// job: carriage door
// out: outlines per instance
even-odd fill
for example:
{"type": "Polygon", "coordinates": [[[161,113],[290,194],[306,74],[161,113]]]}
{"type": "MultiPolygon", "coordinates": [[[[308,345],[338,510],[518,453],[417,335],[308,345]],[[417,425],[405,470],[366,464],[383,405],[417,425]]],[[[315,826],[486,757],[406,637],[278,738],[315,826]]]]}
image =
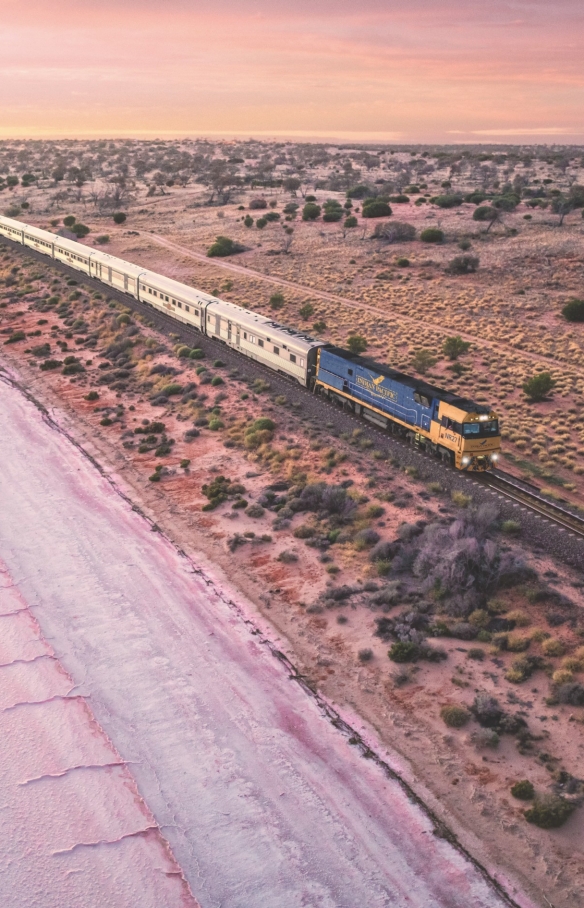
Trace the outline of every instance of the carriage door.
{"type": "Polygon", "coordinates": [[[216,315],[215,318],[215,334],[220,337],[220,324],[221,318],[220,320],[220,315],[216,315]]]}
{"type": "Polygon", "coordinates": [[[232,325],[231,321],[228,321],[228,327],[227,338],[229,343],[231,343],[232,339],[232,325]]]}
{"type": "Polygon", "coordinates": [[[236,339],[235,337],[236,342],[236,346],[239,347],[240,345],[240,328],[239,323],[236,327],[236,339]]]}
{"type": "Polygon", "coordinates": [[[124,275],[124,291],[127,292],[128,292],[128,277],[125,273],[124,275]]]}

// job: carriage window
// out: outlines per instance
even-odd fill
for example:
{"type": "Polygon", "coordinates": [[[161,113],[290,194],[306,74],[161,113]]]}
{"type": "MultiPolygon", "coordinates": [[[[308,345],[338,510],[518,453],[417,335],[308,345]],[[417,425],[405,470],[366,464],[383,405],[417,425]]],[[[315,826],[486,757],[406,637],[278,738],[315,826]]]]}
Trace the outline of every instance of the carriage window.
{"type": "Polygon", "coordinates": [[[300,360],[300,366],[303,367],[304,367],[304,360],[302,357],[300,360]]]}
{"type": "Polygon", "coordinates": [[[279,355],[279,347],[275,346],[274,345],[273,350],[274,354],[279,355]]]}
{"type": "Polygon", "coordinates": [[[262,339],[258,339],[258,346],[263,347],[264,347],[264,341],[262,339]]]}
{"type": "Polygon", "coordinates": [[[247,340],[247,332],[244,332],[244,339],[247,340]]]}
{"type": "Polygon", "coordinates": [[[296,357],[295,355],[291,353],[290,355],[290,359],[291,363],[296,363],[296,357]]]}
{"type": "MultiPolygon", "coordinates": [[[[185,304],[185,308],[184,306],[186,312],[190,312],[190,308],[189,306],[185,304]]],[[[179,305],[181,305],[180,302],[179,305]]]]}

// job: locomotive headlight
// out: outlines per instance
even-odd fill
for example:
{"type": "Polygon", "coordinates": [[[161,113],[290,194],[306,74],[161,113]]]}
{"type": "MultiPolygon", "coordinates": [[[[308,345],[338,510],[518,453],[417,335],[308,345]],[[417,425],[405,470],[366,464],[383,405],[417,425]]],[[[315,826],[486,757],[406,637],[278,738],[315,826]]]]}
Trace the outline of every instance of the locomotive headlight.
{"type": "Polygon", "coordinates": [[[499,457],[499,455],[498,453],[495,453],[491,454],[491,460],[495,462],[498,461],[499,457]]]}
{"type": "Polygon", "coordinates": [[[480,415],[479,417],[479,421],[486,421],[490,418],[486,415],[480,415]]]}
{"type": "Polygon", "coordinates": [[[471,459],[471,457],[467,455],[464,455],[461,460],[462,465],[466,466],[467,465],[470,463],[471,459]]]}

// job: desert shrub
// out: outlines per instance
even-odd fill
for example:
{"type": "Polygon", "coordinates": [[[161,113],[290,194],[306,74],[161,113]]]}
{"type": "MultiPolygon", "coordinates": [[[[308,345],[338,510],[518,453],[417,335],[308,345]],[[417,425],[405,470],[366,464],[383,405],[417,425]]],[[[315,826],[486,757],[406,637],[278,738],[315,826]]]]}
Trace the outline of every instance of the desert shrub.
{"type": "Polygon", "coordinates": [[[528,780],[523,779],[515,783],[510,790],[512,796],[520,800],[530,800],[534,798],[535,792],[533,784],[528,780]]]}
{"type": "Polygon", "coordinates": [[[509,519],[502,522],[501,527],[501,531],[507,535],[518,535],[521,531],[521,523],[513,519],[509,519]]]}
{"type": "Polygon", "coordinates": [[[427,243],[442,243],[444,240],[444,232],[439,228],[434,227],[430,227],[423,230],[420,234],[420,241],[427,243]]]}
{"type": "Polygon", "coordinates": [[[100,425],[107,427],[108,426],[112,425],[113,421],[112,419],[106,416],[107,417],[103,417],[100,421],[100,425]]]}
{"type": "Polygon", "coordinates": [[[358,219],[354,215],[350,215],[345,219],[344,223],[344,227],[348,229],[354,228],[358,226],[358,219]]]}
{"type": "Polygon", "coordinates": [[[445,195],[441,195],[430,198],[430,202],[438,207],[445,209],[449,209],[461,205],[463,201],[463,197],[458,194],[447,194],[445,195]]]}
{"type": "Polygon", "coordinates": [[[251,210],[258,210],[267,209],[268,205],[267,200],[263,198],[255,198],[250,201],[249,208],[251,210]]]}
{"type": "Polygon", "coordinates": [[[209,248],[207,252],[207,257],[224,257],[243,252],[245,247],[230,238],[223,236],[217,236],[215,241],[209,248]]]}
{"type": "Polygon", "coordinates": [[[285,550],[278,555],[277,560],[281,562],[286,564],[293,563],[298,561],[298,556],[296,553],[285,550]]]}
{"type": "Polygon", "coordinates": [[[567,321],[572,322],[584,322],[584,300],[580,299],[571,299],[562,309],[562,314],[567,321]]]}
{"type": "Polygon", "coordinates": [[[211,381],[211,385],[214,386],[218,386],[224,384],[224,381],[222,377],[218,376],[214,376],[211,381]]]}
{"type": "Polygon", "coordinates": [[[464,707],[457,705],[446,705],[441,708],[440,713],[441,717],[447,726],[454,728],[460,728],[467,724],[471,717],[469,711],[464,707]]]}
{"type": "Polygon", "coordinates": [[[266,225],[267,227],[268,221],[267,217],[261,217],[257,219],[256,223],[256,227],[261,230],[265,228],[266,225]]]}
{"type": "Polygon", "coordinates": [[[299,313],[302,319],[306,319],[311,317],[314,313],[314,308],[311,303],[306,303],[299,309],[299,313]]]}
{"type": "Polygon", "coordinates": [[[354,542],[355,548],[359,551],[373,547],[380,539],[380,535],[374,530],[370,528],[367,528],[360,531],[355,535],[354,542]]]}
{"type": "Polygon", "coordinates": [[[451,494],[451,499],[454,504],[461,508],[468,508],[472,502],[472,498],[464,493],[459,491],[453,491],[451,494]]]}
{"type": "Polygon", "coordinates": [[[410,641],[398,641],[392,645],[388,653],[389,658],[396,663],[412,662],[417,660],[420,654],[418,645],[410,641]]]}
{"type": "Polygon", "coordinates": [[[507,641],[507,650],[511,652],[524,652],[529,648],[531,641],[530,637],[513,634],[509,634],[507,641]]]}
{"type": "Polygon", "coordinates": [[[525,381],[522,386],[524,392],[530,400],[536,402],[544,400],[548,394],[554,387],[556,383],[549,372],[542,372],[525,381]]]}
{"type": "Polygon", "coordinates": [[[492,223],[499,218],[499,211],[491,206],[487,205],[485,206],[481,206],[475,209],[473,213],[473,220],[480,222],[488,222],[492,223]]]}
{"type": "Polygon", "coordinates": [[[359,650],[358,654],[358,658],[361,663],[366,663],[372,660],[373,656],[373,651],[369,648],[364,648],[359,650]]]}
{"type": "Polygon", "coordinates": [[[375,199],[366,199],[363,204],[362,211],[362,217],[369,218],[386,217],[392,215],[392,210],[389,204],[384,200],[373,198],[375,199]]]}
{"type": "Polygon", "coordinates": [[[323,221],[328,223],[331,222],[336,222],[340,221],[343,217],[344,211],[340,209],[325,209],[325,212],[323,216],[323,221]]]}
{"type": "Polygon", "coordinates": [[[565,650],[562,642],[556,638],[550,638],[542,642],[541,648],[544,654],[549,657],[556,657],[564,655],[565,650]]]}
{"type": "Polygon", "coordinates": [[[191,350],[190,357],[192,359],[201,359],[205,357],[205,354],[203,350],[199,348],[195,348],[191,350]]]}
{"type": "Polygon", "coordinates": [[[477,661],[483,661],[485,656],[485,651],[479,647],[475,648],[473,647],[468,650],[467,654],[467,658],[477,661]]]}
{"type": "Polygon", "coordinates": [[[459,335],[446,338],[442,346],[442,353],[452,361],[457,360],[459,356],[466,354],[471,346],[470,342],[464,341],[459,335]]]}
{"type": "Polygon", "coordinates": [[[88,394],[84,396],[84,399],[88,401],[94,401],[98,399],[99,399],[99,394],[97,391],[93,390],[88,393],[88,394]]]}
{"type": "Polygon", "coordinates": [[[376,224],[373,233],[373,238],[382,239],[389,243],[413,241],[416,236],[416,228],[411,224],[405,222],[395,221],[376,224]]]}
{"type": "Polygon", "coordinates": [[[256,519],[260,518],[265,514],[264,508],[257,504],[246,507],[245,514],[250,517],[256,519]]]}
{"type": "Polygon", "coordinates": [[[270,308],[277,310],[283,307],[285,302],[283,294],[279,292],[276,292],[270,297],[269,302],[270,308]]]}
{"type": "Polygon", "coordinates": [[[528,809],[524,812],[525,819],[530,823],[544,829],[558,828],[562,826],[571,815],[575,808],[575,804],[568,801],[556,795],[544,795],[536,800],[532,807],[528,809]]]}
{"type": "Polygon", "coordinates": [[[558,702],[575,706],[584,706],[584,685],[575,681],[562,684],[556,689],[555,696],[558,702]]]}
{"type": "Polygon", "coordinates": [[[21,330],[14,331],[5,342],[5,344],[11,344],[15,343],[20,342],[26,339],[26,335],[24,331],[21,330]]]}
{"type": "Polygon", "coordinates": [[[162,388],[160,393],[168,397],[176,395],[181,394],[183,389],[179,383],[170,383],[162,388]]]}
{"type": "Polygon", "coordinates": [[[208,428],[213,431],[218,431],[224,428],[225,424],[219,417],[215,417],[209,421],[208,428]]]}
{"type": "Polygon", "coordinates": [[[75,224],[76,220],[75,216],[71,215],[67,216],[63,218],[63,223],[65,226],[70,228],[75,224]]]}
{"type": "Polygon", "coordinates": [[[41,363],[39,367],[41,371],[49,371],[54,370],[58,368],[62,365],[62,361],[53,359],[48,359],[41,363]]]}
{"type": "Polygon", "coordinates": [[[73,375],[85,372],[83,365],[79,362],[71,362],[63,366],[62,373],[64,375],[73,375]]]}
{"type": "Polygon", "coordinates": [[[519,196],[512,193],[499,196],[492,200],[492,206],[497,209],[508,212],[515,210],[520,201],[519,196]]]}
{"type": "Polygon", "coordinates": [[[185,345],[182,345],[176,349],[176,355],[180,358],[185,358],[190,357],[191,352],[191,348],[185,345]]]}
{"type": "Polygon", "coordinates": [[[81,239],[88,235],[91,229],[85,225],[81,223],[75,223],[71,228],[72,232],[76,235],[78,239],[81,239]]]}
{"type": "Polygon", "coordinates": [[[360,200],[364,199],[368,196],[371,191],[370,187],[365,184],[360,184],[354,187],[353,187],[347,191],[347,198],[350,199],[360,200]]]}
{"type": "Polygon", "coordinates": [[[127,217],[127,215],[123,212],[115,212],[113,215],[113,222],[119,225],[122,224],[126,221],[127,217]]]}
{"type": "Polygon", "coordinates": [[[524,656],[517,659],[513,660],[511,667],[507,671],[505,675],[506,679],[512,683],[522,683],[530,678],[534,672],[542,667],[543,663],[541,658],[537,656],[524,656]]]}
{"type": "Polygon", "coordinates": [[[246,215],[243,221],[244,225],[248,228],[252,227],[254,223],[254,218],[249,215],[246,215]]]}
{"type": "Polygon", "coordinates": [[[432,366],[436,365],[437,359],[428,349],[421,349],[414,351],[412,358],[412,365],[415,371],[416,371],[420,374],[425,375],[432,366]]]}
{"type": "Polygon", "coordinates": [[[359,354],[363,352],[367,349],[368,343],[365,337],[358,335],[350,335],[347,340],[347,346],[350,351],[355,354],[359,354]]]}
{"type": "Polygon", "coordinates": [[[106,234],[98,235],[95,239],[96,243],[102,245],[106,244],[110,242],[110,236],[106,234]]]}
{"type": "Polygon", "coordinates": [[[301,539],[307,539],[313,537],[315,534],[315,528],[305,524],[303,524],[294,529],[293,533],[294,537],[301,539]]]}
{"type": "Polygon", "coordinates": [[[496,698],[484,692],[479,692],[475,697],[471,710],[477,720],[482,727],[489,728],[497,727],[504,715],[504,712],[500,706],[496,698]]]}
{"type": "Polygon", "coordinates": [[[303,209],[302,214],[302,221],[311,221],[315,220],[319,218],[321,213],[321,207],[313,202],[306,202],[303,209]]]}
{"type": "Polygon", "coordinates": [[[472,744],[479,749],[487,747],[495,749],[500,741],[500,737],[493,729],[487,728],[482,728],[472,732],[470,739],[472,744]]]}
{"type": "Polygon", "coordinates": [[[464,255],[455,256],[449,263],[446,268],[446,273],[453,275],[460,275],[474,273],[476,272],[479,266],[479,257],[466,254],[464,255]]]}

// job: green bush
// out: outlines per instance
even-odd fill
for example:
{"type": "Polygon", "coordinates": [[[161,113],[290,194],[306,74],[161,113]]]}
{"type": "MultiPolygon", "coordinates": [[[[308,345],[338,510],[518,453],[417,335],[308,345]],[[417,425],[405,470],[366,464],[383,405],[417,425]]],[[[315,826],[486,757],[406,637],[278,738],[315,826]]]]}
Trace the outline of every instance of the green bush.
{"type": "Polygon", "coordinates": [[[110,239],[110,235],[100,235],[96,237],[96,243],[101,245],[109,243],[110,239]]]}
{"type": "Polygon", "coordinates": [[[462,205],[463,197],[458,194],[448,194],[446,195],[441,195],[430,198],[430,202],[443,209],[448,209],[462,205]]]}
{"type": "Polygon", "coordinates": [[[423,230],[420,234],[420,238],[422,242],[431,243],[442,243],[444,240],[444,234],[442,230],[438,228],[434,227],[430,227],[423,230]]]}
{"type": "Polygon", "coordinates": [[[344,224],[344,228],[350,229],[354,228],[358,226],[358,218],[352,215],[345,219],[344,224]]]}
{"type": "Polygon", "coordinates": [[[464,341],[459,335],[446,338],[443,343],[442,350],[443,354],[453,361],[457,360],[459,356],[466,354],[471,346],[470,342],[464,341]]]}
{"type": "Polygon", "coordinates": [[[299,312],[300,316],[304,319],[311,317],[314,313],[314,308],[311,303],[306,303],[300,308],[299,312]]]}
{"type": "Polygon", "coordinates": [[[277,292],[271,296],[269,302],[270,308],[277,310],[283,308],[285,302],[283,294],[279,292],[277,292]]]}
{"type": "Polygon", "coordinates": [[[63,224],[67,227],[72,227],[74,223],[75,225],[76,220],[75,216],[71,215],[69,215],[63,218],[63,224]]]}
{"type": "Polygon", "coordinates": [[[83,224],[79,223],[75,223],[71,229],[74,234],[80,239],[81,239],[88,235],[90,231],[90,228],[83,224]]]}
{"type": "Polygon", "coordinates": [[[446,268],[446,273],[454,275],[458,275],[475,273],[479,266],[479,257],[466,254],[465,255],[455,256],[449,263],[446,268]]]}
{"type": "Polygon", "coordinates": [[[26,335],[24,331],[21,330],[13,331],[13,332],[10,336],[5,342],[5,344],[11,344],[15,343],[20,342],[26,339],[26,335]]]}
{"type": "Polygon", "coordinates": [[[524,816],[528,822],[541,828],[548,829],[561,827],[571,815],[575,809],[575,805],[556,795],[547,795],[537,799],[532,807],[524,812],[524,816]]]}
{"type": "Polygon", "coordinates": [[[85,395],[84,399],[88,401],[94,401],[98,399],[99,399],[99,394],[97,391],[93,390],[86,395],[85,395]]]}
{"type": "Polygon", "coordinates": [[[456,705],[444,705],[440,712],[441,717],[447,726],[455,728],[460,728],[467,724],[471,717],[470,712],[464,707],[456,705]]]}
{"type": "Polygon", "coordinates": [[[254,218],[249,215],[246,215],[244,219],[244,225],[248,228],[254,227],[253,226],[254,222],[254,218]]]}
{"type": "Polygon", "coordinates": [[[182,393],[182,386],[178,383],[170,383],[161,389],[160,393],[168,397],[176,395],[182,393]]]}
{"type": "Polygon", "coordinates": [[[396,663],[403,663],[416,661],[419,657],[419,648],[415,643],[408,641],[398,641],[392,645],[388,653],[389,658],[396,663]]]}
{"type": "Polygon", "coordinates": [[[365,199],[371,191],[369,187],[365,184],[358,184],[357,186],[353,187],[347,191],[347,199],[354,199],[358,200],[365,199]]]}
{"type": "Polygon", "coordinates": [[[199,348],[194,348],[190,353],[190,358],[196,360],[197,360],[201,359],[205,357],[205,355],[204,351],[199,348]]]}
{"type": "Polygon", "coordinates": [[[499,218],[499,212],[493,206],[479,206],[473,213],[473,220],[480,222],[493,222],[499,218]]]}
{"type": "Polygon", "coordinates": [[[216,417],[209,421],[208,428],[213,431],[217,431],[224,428],[224,422],[220,418],[216,417]]]}
{"type": "Polygon", "coordinates": [[[544,400],[557,383],[548,371],[537,374],[523,383],[522,388],[527,397],[534,402],[538,402],[544,400]]]}
{"type": "Polygon", "coordinates": [[[257,219],[256,224],[257,229],[261,230],[265,228],[266,225],[267,227],[268,222],[267,217],[261,217],[257,219]]]}
{"type": "Polygon", "coordinates": [[[572,322],[584,322],[584,300],[580,299],[571,299],[562,309],[562,314],[567,321],[572,322]]]}
{"type": "Polygon", "coordinates": [[[211,381],[211,385],[214,386],[222,385],[224,383],[223,378],[219,376],[215,376],[211,381]]]}
{"type": "Polygon", "coordinates": [[[244,252],[244,247],[230,238],[223,236],[217,236],[215,241],[208,250],[206,255],[209,257],[225,257],[234,254],[244,252]]]}
{"type": "Polygon", "coordinates": [[[343,213],[342,209],[330,209],[325,211],[323,217],[323,221],[328,223],[340,221],[343,217],[343,213]]]}
{"type": "Polygon", "coordinates": [[[304,206],[302,213],[302,221],[311,221],[315,220],[319,218],[321,213],[321,207],[313,202],[307,202],[304,206]]]}
{"type": "Polygon", "coordinates": [[[535,792],[533,784],[528,780],[523,779],[515,783],[510,790],[512,796],[520,800],[530,800],[534,798],[535,792]]]}
{"type": "Polygon", "coordinates": [[[119,225],[125,222],[127,218],[127,215],[123,212],[115,212],[113,215],[113,222],[119,225]]]}
{"type": "Polygon", "coordinates": [[[521,524],[515,520],[510,519],[502,522],[501,527],[502,532],[508,535],[518,535],[521,531],[521,524]]]}
{"type": "Polygon", "coordinates": [[[390,216],[392,214],[392,210],[389,204],[385,200],[373,198],[375,199],[366,199],[362,208],[362,217],[367,218],[374,218],[390,216]]]}
{"type": "Polygon", "coordinates": [[[350,335],[347,341],[347,346],[352,354],[360,354],[364,352],[367,348],[368,344],[366,338],[360,335],[350,335]]]}

